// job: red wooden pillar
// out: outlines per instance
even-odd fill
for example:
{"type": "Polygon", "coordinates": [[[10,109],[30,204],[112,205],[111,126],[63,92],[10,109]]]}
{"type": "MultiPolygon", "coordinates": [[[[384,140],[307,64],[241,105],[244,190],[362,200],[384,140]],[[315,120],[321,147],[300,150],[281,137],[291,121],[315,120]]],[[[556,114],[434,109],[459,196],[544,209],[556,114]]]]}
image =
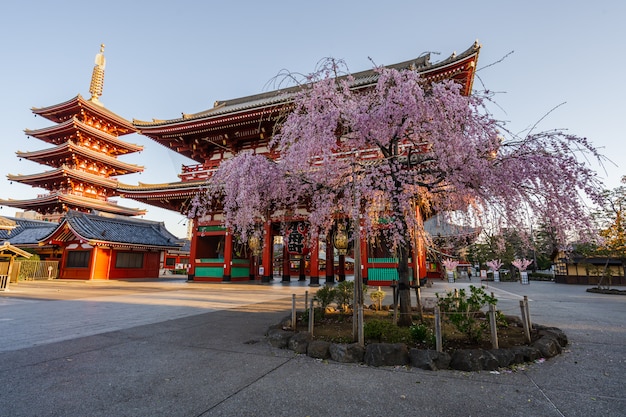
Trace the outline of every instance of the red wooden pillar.
{"type": "Polygon", "coordinates": [[[196,218],[189,220],[192,221],[192,232],[190,245],[189,268],[187,281],[193,281],[195,276],[195,270],[197,255],[196,257],[198,234],[197,236],[198,223],[196,218]]]}
{"type": "Polygon", "coordinates": [[[290,254],[288,250],[287,244],[283,244],[283,267],[282,282],[290,282],[290,254]]]}
{"type": "Polygon", "coordinates": [[[344,253],[339,255],[338,272],[338,282],[342,282],[345,281],[345,276],[346,278],[345,271],[345,257],[344,253]]]}
{"type": "Polygon", "coordinates": [[[310,286],[319,286],[319,239],[320,238],[316,237],[312,245],[310,255],[310,286]]]}
{"type": "Polygon", "coordinates": [[[271,280],[273,272],[272,258],[273,242],[273,238],[271,230],[271,222],[268,221],[264,226],[264,233],[263,237],[264,239],[262,253],[262,266],[263,270],[259,272],[261,279],[263,283],[269,283],[271,280]]]}
{"type": "Polygon", "coordinates": [[[300,258],[299,263],[299,277],[298,281],[304,281],[306,280],[305,269],[306,257],[303,252],[300,258]]]}
{"type": "Polygon", "coordinates": [[[224,269],[223,282],[231,282],[232,266],[232,260],[233,238],[231,231],[226,231],[225,239],[224,258],[224,269]]]}
{"type": "Polygon", "coordinates": [[[249,280],[252,281],[256,279],[257,275],[258,259],[259,259],[257,255],[256,255],[250,251],[249,260],[249,280]]]}
{"type": "Polygon", "coordinates": [[[333,234],[329,233],[326,238],[326,284],[334,284],[334,248],[332,240],[332,235],[333,234]]]}

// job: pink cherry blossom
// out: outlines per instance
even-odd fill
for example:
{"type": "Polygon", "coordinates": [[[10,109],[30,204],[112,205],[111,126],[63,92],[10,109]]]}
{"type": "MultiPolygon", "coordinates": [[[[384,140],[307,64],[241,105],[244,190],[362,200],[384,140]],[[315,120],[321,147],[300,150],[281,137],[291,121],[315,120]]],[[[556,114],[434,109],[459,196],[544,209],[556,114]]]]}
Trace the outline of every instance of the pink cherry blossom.
{"type": "Polygon", "coordinates": [[[497,271],[501,268],[503,264],[501,260],[499,259],[493,259],[495,260],[487,261],[486,264],[493,272],[497,271]]]}
{"type": "Polygon", "coordinates": [[[450,80],[427,86],[416,71],[376,68],[376,84],[368,89],[356,88],[352,76],[336,77],[341,64],[331,59],[321,70],[307,77],[306,82],[291,99],[289,111],[278,126],[271,142],[272,150],[280,157],[276,160],[245,152],[223,162],[207,186],[207,192],[193,202],[190,214],[196,216],[206,209],[223,209],[226,225],[244,238],[254,231],[257,223],[300,208],[306,209],[311,234],[328,232],[337,218],[360,218],[362,235],[371,239],[384,238],[399,259],[401,312],[410,312],[408,257],[415,238],[425,236],[422,219],[437,213],[463,212],[468,220],[483,227],[527,229],[528,219],[534,216],[558,227],[561,239],[593,229],[585,204],[600,197],[601,183],[585,158],[601,160],[601,156],[589,141],[562,131],[530,132],[524,136],[512,134],[486,110],[487,96],[476,92],[470,96],[463,96],[459,85],[450,80]]]}
{"type": "Polygon", "coordinates": [[[515,259],[512,263],[513,265],[521,271],[526,271],[527,267],[534,261],[523,258],[521,259],[515,259]]]}

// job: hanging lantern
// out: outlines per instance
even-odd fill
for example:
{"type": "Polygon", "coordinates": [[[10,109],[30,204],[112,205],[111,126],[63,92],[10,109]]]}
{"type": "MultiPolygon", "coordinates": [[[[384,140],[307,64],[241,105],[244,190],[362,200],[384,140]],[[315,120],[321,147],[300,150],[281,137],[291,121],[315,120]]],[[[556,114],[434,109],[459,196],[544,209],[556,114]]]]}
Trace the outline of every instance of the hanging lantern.
{"type": "Polygon", "coordinates": [[[333,237],[333,242],[334,246],[338,251],[340,255],[345,255],[347,252],[349,241],[348,235],[345,229],[345,225],[339,224],[335,233],[333,237]]]}
{"type": "Polygon", "coordinates": [[[250,236],[248,241],[248,245],[252,251],[255,256],[259,256],[262,248],[260,238],[257,236],[254,235],[250,236]]]}

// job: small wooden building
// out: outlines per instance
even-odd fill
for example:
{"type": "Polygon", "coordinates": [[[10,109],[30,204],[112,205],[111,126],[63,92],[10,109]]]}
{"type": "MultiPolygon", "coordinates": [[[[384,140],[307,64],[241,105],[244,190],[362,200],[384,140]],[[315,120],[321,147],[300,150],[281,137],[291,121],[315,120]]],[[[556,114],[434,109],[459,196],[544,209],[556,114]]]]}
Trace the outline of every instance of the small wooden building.
{"type": "Polygon", "coordinates": [[[180,249],[183,243],[166,229],[163,223],[103,213],[85,213],[77,211],[69,211],[55,230],[42,240],[41,244],[58,246],[61,254],[59,278],[84,280],[103,279],[119,279],[158,278],[160,269],[162,268],[166,251],[180,249]]]}
{"type": "Polygon", "coordinates": [[[16,256],[21,256],[27,259],[33,255],[12,245],[8,242],[4,242],[4,244],[0,245],[0,291],[6,290],[10,281],[14,281],[14,274],[13,264],[16,256]]]}
{"type": "Polygon", "coordinates": [[[597,285],[601,283],[604,285],[626,285],[626,266],[623,259],[616,258],[596,257],[586,257],[570,254],[560,253],[555,262],[555,282],[559,283],[589,285],[597,285]]]}

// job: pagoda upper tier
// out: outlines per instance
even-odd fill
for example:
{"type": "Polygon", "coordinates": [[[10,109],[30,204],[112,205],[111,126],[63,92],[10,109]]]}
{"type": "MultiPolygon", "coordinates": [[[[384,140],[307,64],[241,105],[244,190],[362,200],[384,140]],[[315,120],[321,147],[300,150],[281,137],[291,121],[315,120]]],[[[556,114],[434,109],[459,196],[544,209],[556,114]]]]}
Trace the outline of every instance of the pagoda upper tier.
{"type": "Polygon", "coordinates": [[[75,117],[82,121],[86,124],[106,133],[116,136],[122,136],[136,131],[131,122],[105,108],[100,102],[95,102],[91,99],[84,99],[80,94],[69,100],[52,106],[31,109],[34,114],[41,116],[55,123],[59,124],[75,117]]]}
{"type": "MultiPolygon", "coordinates": [[[[4,200],[0,200],[0,204],[11,207],[23,208],[45,214],[54,214],[65,213],[71,210],[86,212],[91,212],[94,210],[103,212],[128,216],[134,216],[146,214],[144,210],[119,206],[115,202],[100,200],[89,197],[84,197],[77,195],[68,194],[61,191],[56,191],[48,194],[37,196],[36,198],[28,200],[16,200],[10,199],[4,200]]],[[[59,219],[61,216],[53,216],[49,218],[59,219]]]]}
{"type": "MultiPolygon", "coordinates": [[[[58,124],[35,130],[26,129],[25,134],[36,138],[48,143],[56,145],[62,144],[70,140],[85,147],[110,155],[117,156],[142,151],[142,146],[123,141],[115,134],[99,129],[97,124],[90,124],[76,117],[72,117],[58,124]]],[[[125,131],[120,129],[114,131],[118,132],[125,131]]],[[[82,100],[79,95],[76,100],[82,100]]]]}
{"type": "Polygon", "coordinates": [[[48,190],[49,194],[41,195],[34,199],[24,200],[0,200],[0,204],[23,209],[35,211],[57,217],[68,210],[87,211],[97,210],[106,212],[133,216],[145,214],[145,210],[120,207],[114,202],[107,201],[109,197],[118,196],[118,180],[112,177],[143,171],[144,167],[117,160],[119,156],[143,150],[142,146],[122,141],[120,137],[137,131],[131,122],[105,108],[99,100],[101,94],[104,77],[104,63],[103,47],[96,57],[90,89],[92,97],[88,100],[78,95],[67,101],[51,106],[32,109],[33,113],[55,123],[55,125],[35,130],[26,129],[25,134],[56,146],[37,151],[25,152],[18,151],[17,156],[55,169],[36,174],[24,175],[7,175],[8,179],[48,190]]]}
{"type": "Polygon", "coordinates": [[[92,174],[107,177],[122,175],[132,173],[142,172],[145,167],[123,162],[112,156],[75,144],[70,140],[64,144],[51,148],[47,148],[42,150],[29,152],[16,152],[17,156],[25,159],[54,167],[68,166],[80,170],[86,171],[92,174]]]}

